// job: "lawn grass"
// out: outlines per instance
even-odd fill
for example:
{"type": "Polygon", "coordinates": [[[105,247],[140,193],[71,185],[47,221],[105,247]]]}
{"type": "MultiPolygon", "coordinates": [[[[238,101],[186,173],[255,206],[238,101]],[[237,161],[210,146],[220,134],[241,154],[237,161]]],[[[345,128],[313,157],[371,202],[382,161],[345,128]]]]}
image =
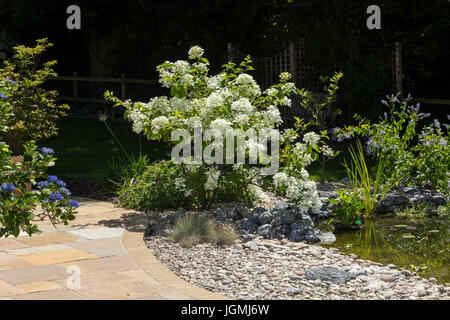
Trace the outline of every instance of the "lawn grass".
{"type": "MultiPolygon", "coordinates": [[[[58,125],[60,129],[58,135],[40,143],[40,145],[54,148],[58,159],[55,166],[50,170],[50,174],[54,174],[64,180],[71,181],[104,181],[109,178],[111,174],[111,170],[108,164],[112,161],[113,157],[123,156],[123,153],[103,123],[96,119],[69,117],[59,121],[58,125]]],[[[124,122],[110,121],[109,124],[115,134],[128,153],[138,155],[140,151],[139,140],[139,136],[132,132],[130,123],[124,122]]],[[[164,144],[156,142],[149,142],[144,136],[142,139],[142,152],[147,155],[153,160],[163,159],[166,155],[166,148],[164,144]]]]}
{"type": "MultiPolygon", "coordinates": [[[[68,181],[104,181],[111,177],[111,170],[109,164],[115,158],[123,156],[121,149],[102,122],[96,119],[72,117],[68,117],[59,121],[58,125],[60,129],[57,136],[40,143],[40,145],[54,148],[58,159],[55,167],[51,168],[50,173],[68,181]]],[[[132,132],[130,123],[122,121],[108,121],[109,125],[128,153],[139,156],[140,148],[138,135],[132,132]]],[[[163,143],[155,142],[150,142],[142,136],[142,153],[147,155],[153,160],[170,158],[170,152],[163,143]]],[[[328,161],[326,165],[325,180],[338,180],[346,176],[346,172],[342,164],[346,150],[346,146],[343,152],[335,159],[328,161]]],[[[312,179],[317,180],[321,179],[320,162],[318,161],[307,167],[312,179]]]]}

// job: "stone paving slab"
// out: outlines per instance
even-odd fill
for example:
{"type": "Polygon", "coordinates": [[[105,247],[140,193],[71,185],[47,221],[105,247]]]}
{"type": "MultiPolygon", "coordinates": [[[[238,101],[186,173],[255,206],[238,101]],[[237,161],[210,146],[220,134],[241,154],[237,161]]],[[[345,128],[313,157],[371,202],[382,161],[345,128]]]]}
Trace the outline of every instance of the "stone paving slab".
{"type": "Polygon", "coordinates": [[[11,270],[33,266],[35,265],[31,263],[25,259],[22,258],[5,252],[0,252],[0,270],[11,270]]]}
{"type": "Polygon", "coordinates": [[[41,234],[30,237],[20,237],[17,239],[21,242],[33,247],[43,246],[50,245],[59,244],[63,244],[77,241],[80,237],[76,235],[66,232],[56,232],[58,233],[41,234]]]}
{"type": "Polygon", "coordinates": [[[1,239],[0,244],[0,251],[14,250],[17,249],[30,247],[28,245],[22,242],[15,239],[9,238],[5,239],[1,239]]]}
{"type": "Polygon", "coordinates": [[[46,265],[44,266],[36,266],[24,268],[20,268],[11,270],[4,271],[0,271],[0,279],[6,281],[11,284],[18,285],[36,282],[63,279],[67,278],[68,275],[66,271],[67,269],[59,266],[53,265],[46,265]]]}
{"type": "Polygon", "coordinates": [[[24,293],[24,291],[4,281],[0,280],[0,297],[6,297],[24,293]]]}
{"type": "Polygon", "coordinates": [[[50,245],[35,247],[31,247],[18,249],[10,250],[6,251],[10,254],[15,255],[26,255],[30,254],[43,252],[47,252],[70,249],[71,248],[63,244],[56,244],[54,245],[50,245]]]}
{"type": "Polygon", "coordinates": [[[47,252],[41,252],[29,254],[20,256],[22,258],[36,265],[46,265],[77,261],[90,259],[94,259],[99,258],[93,255],[79,250],[73,249],[66,250],[62,250],[47,252]]]}
{"type": "Polygon", "coordinates": [[[117,256],[122,255],[126,253],[121,244],[121,238],[117,237],[113,238],[106,238],[72,243],[68,243],[67,246],[80,250],[84,251],[99,257],[104,257],[117,256]]]}
{"type": "Polygon", "coordinates": [[[17,300],[86,300],[86,298],[74,293],[74,292],[64,289],[57,289],[55,290],[51,290],[39,292],[30,293],[13,296],[12,295],[12,299],[17,300]]]}
{"type": "Polygon", "coordinates": [[[19,285],[17,287],[24,291],[25,293],[29,293],[47,291],[52,290],[61,289],[61,286],[54,282],[48,281],[44,281],[42,282],[37,282],[19,285]]]}
{"type": "Polygon", "coordinates": [[[108,238],[121,237],[123,233],[124,229],[122,228],[98,228],[94,229],[85,229],[74,231],[70,231],[70,233],[90,240],[103,239],[108,238]]]}
{"type": "Polygon", "coordinates": [[[143,234],[147,222],[144,214],[115,207],[114,204],[87,199],[77,199],[81,205],[78,216],[74,223],[56,228],[47,221],[36,221],[42,233],[32,237],[22,234],[17,238],[0,238],[0,300],[70,300],[91,299],[112,300],[123,299],[146,300],[157,300],[222,299],[226,298],[195,286],[179,278],[163,266],[147,249],[143,240],[143,234]],[[68,287],[70,277],[74,276],[73,266],[80,268],[80,288],[68,287]]]}

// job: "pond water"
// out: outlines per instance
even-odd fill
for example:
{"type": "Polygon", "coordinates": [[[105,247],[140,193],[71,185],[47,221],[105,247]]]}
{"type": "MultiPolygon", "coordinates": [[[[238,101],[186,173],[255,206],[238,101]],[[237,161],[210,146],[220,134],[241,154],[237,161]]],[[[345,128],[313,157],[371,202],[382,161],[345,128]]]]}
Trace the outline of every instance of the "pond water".
{"type": "MultiPolygon", "coordinates": [[[[394,264],[398,267],[416,271],[420,275],[427,278],[435,277],[441,284],[450,283],[449,265],[450,261],[449,242],[450,223],[448,219],[428,218],[417,220],[407,219],[391,216],[366,221],[362,230],[336,234],[337,241],[329,246],[338,248],[347,253],[353,253],[362,259],[366,259],[385,264],[394,264]]],[[[319,229],[327,229],[326,224],[320,224],[319,229]]]]}

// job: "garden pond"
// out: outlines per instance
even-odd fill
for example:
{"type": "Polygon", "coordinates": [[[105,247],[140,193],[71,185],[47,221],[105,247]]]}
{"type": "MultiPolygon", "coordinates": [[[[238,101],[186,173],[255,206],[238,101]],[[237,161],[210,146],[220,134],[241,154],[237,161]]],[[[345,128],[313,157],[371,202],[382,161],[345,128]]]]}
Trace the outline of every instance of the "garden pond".
{"type": "MultiPolygon", "coordinates": [[[[379,218],[365,221],[364,227],[360,230],[342,233],[336,233],[336,242],[329,246],[337,248],[349,254],[354,253],[360,258],[386,264],[393,264],[400,268],[405,268],[427,278],[435,277],[441,284],[450,283],[449,265],[450,261],[449,240],[450,223],[448,219],[424,218],[413,220],[392,216],[379,218]]],[[[326,223],[318,226],[321,229],[327,229],[326,223]]]]}

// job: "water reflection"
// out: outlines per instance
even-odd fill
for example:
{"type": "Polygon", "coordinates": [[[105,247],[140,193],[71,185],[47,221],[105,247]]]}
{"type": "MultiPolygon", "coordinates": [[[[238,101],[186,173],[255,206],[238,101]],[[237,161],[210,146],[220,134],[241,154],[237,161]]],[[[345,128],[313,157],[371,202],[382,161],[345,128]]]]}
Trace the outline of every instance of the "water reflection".
{"type": "Polygon", "coordinates": [[[446,283],[450,282],[450,276],[448,273],[448,268],[450,260],[449,243],[449,224],[447,220],[431,219],[424,219],[412,221],[396,217],[386,217],[365,221],[364,228],[358,231],[336,234],[337,241],[331,246],[339,248],[348,253],[354,253],[363,259],[367,259],[385,264],[395,264],[397,267],[409,269],[414,268],[424,277],[434,277],[441,283],[446,283]]]}

